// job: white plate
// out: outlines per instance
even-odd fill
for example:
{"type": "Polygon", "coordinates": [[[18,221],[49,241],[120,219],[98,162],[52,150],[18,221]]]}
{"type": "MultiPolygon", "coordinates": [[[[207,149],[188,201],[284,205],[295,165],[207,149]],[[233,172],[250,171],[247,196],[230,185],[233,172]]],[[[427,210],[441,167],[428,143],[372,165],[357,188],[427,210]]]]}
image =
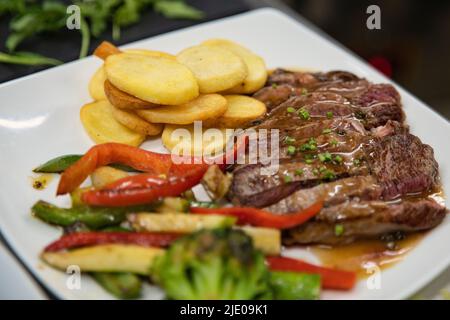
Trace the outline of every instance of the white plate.
{"type": "Polygon", "coordinates": [[[40,300],[45,299],[45,295],[37,285],[36,283],[28,273],[2,243],[0,243],[0,264],[2,271],[0,274],[0,300],[40,300]]]}
{"type": "MultiPolygon", "coordinates": [[[[42,199],[61,205],[69,205],[68,197],[55,198],[56,178],[45,191],[37,191],[32,188],[29,179],[33,167],[59,155],[84,152],[93,144],[84,131],[79,120],[79,110],[81,105],[90,101],[87,89],[88,80],[101,62],[96,58],[92,57],[0,85],[0,190],[0,226],[5,237],[27,266],[59,297],[73,299],[111,298],[88,277],[82,279],[81,289],[69,289],[66,284],[68,275],[43,265],[37,256],[43,247],[60,235],[59,231],[31,217],[30,208],[35,201],[42,199]]],[[[366,64],[345,51],[324,39],[289,17],[273,9],[263,9],[208,23],[137,42],[128,46],[161,50],[173,53],[209,38],[218,37],[228,38],[241,43],[263,56],[270,68],[281,66],[289,67],[294,66],[323,70],[337,69],[350,71],[375,82],[390,82],[386,78],[366,64]]],[[[434,230],[400,263],[382,273],[380,290],[369,290],[365,281],[361,281],[352,292],[325,292],[322,297],[333,299],[387,299],[406,298],[431,280],[450,263],[450,219],[446,218],[444,222],[434,230]]],[[[441,174],[445,190],[450,191],[450,178],[448,138],[450,134],[449,125],[446,121],[409,93],[397,86],[403,100],[408,122],[412,132],[434,147],[436,157],[441,166],[441,174]]],[[[146,287],[145,298],[161,298],[163,293],[159,289],[146,287]]],[[[155,150],[163,150],[159,140],[147,142],[143,147],[155,150]]],[[[298,254],[297,250],[289,254],[298,254]]]]}

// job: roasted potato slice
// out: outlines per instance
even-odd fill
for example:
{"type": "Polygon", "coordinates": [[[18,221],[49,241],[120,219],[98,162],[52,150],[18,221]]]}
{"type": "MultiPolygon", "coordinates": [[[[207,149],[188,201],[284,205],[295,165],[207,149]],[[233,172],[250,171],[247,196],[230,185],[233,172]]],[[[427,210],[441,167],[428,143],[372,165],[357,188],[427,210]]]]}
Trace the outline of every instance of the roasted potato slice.
{"type": "Polygon", "coordinates": [[[197,97],[199,93],[197,81],[191,71],[185,66],[172,59],[161,57],[154,57],[137,54],[123,53],[108,56],[105,62],[105,69],[108,80],[117,88],[131,95],[141,99],[155,104],[176,105],[185,103],[197,97]]]}
{"type": "Polygon", "coordinates": [[[103,100],[107,99],[106,96],[104,87],[104,83],[106,79],[106,74],[103,66],[101,66],[94,74],[89,83],[88,89],[91,96],[93,100],[97,101],[99,100],[103,100]]]}
{"type": "Polygon", "coordinates": [[[195,46],[184,50],[177,55],[177,60],[188,67],[194,74],[198,82],[201,93],[211,93],[223,91],[234,87],[244,81],[248,74],[246,65],[241,58],[229,50],[223,50],[222,48],[210,46],[195,46]]]}
{"type": "Polygon", "coordinates": [[[123,125],[128,128],[135,132],[145,135],[152,136],[159,134],[163,129],[163,124],[157,124],[149,123],[132,111],[128,111],[117,108],[113,106],[113,110],[112,113],[115,119],[123,125]]]}
{"type": "Polygon", "coordinates": [[[216,94],[205,94],[187,103],[176,106],[162,106],[145,110],[138,110],[136,111],[139,116],[152,123],[181,124],[190,124],[196,121],[202,121],[208,119],[212,119],[219,118],[227,109],[227,100],[222,95],[216,94]]]}
{"type": "Polygon", "coordinates": [[[112,105],[118,108],[128,110],[145,109],[155,107],[159,105],[148,102],[133,96],[122,91],[115,87],[110,81],[106,80],[104,83],[104,92],[107,98],[112,105]]]}
{"type": "Polygon", "coordinates": [[[143,49],[127,49],[122,52],[128,53],[137,54],[154,57],[162,57],[174,60],[176,60],[176,56],[173,55],[165,52],[153,50],[143,49]]]}
{"type": "Polygon", "coordinates": [[[203,155],[212,156],[222,153],[227,143],[233,135],[233,131],[229,130],[213,128],[209,129],[204,129],[197,131],[194,130],[194,125],[179,126],[173,125],[166,125],[161,138],[164,146],[174,154],[185,156],[199,156],[203,155]]]}
{"type": "Polygon", "coordinates": [[[88,134],[94,142],[98,143],[115,142],[122,143],[134,146],[139,146],[145,138],[145,135],[134,132],[115,120],[112,113],[113,107],[107,100],[103,100],[87,104],[82,107],[80,111],[80,117],[83,125],[88,134]]]}
{"type": "Polygon", "coordinates": [[[253,93],[263,87],[267,80],[268,74],[265,63],[263,59],[246,48],[238,44],[228,40],[222,39],[212,39],[205,42],[201,45],[212,46],[229,50],[240,57],[246,65],[248,70],[248,74],[244,81],[235,87],[232,88],[226,91],[232,93],[239,93],[248,94],[253,93]]]}
{"type": "Polygon", "coordinates": [[[266,113],[266,105],[260,101],[256,99],[247,96],[241,95],[227,95],[223,97],[225,97],[227,101],[227,110],[220,118],[212,120],[206,120],[203,125],[206,127],[235,128],[242,128],[246,126],[250,121],[257,119],[262,116],[266,113]]]}

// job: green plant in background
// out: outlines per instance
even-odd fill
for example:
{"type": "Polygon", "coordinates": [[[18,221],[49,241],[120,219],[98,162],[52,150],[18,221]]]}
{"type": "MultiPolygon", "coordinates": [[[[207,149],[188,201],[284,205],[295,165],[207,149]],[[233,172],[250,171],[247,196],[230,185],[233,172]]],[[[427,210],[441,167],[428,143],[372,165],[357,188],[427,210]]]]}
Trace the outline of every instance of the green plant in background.
{"type": "MultiPolygon", "coordinates": [[[[114,41],[120,39],[121,29],[139,22],[144,11],[152,8],[157,12],[170,19],[188,19],[195,20],[203,18],[203,12],[190,6],[183,0],[76,0],[71,2],[80,8],[81,18],[80,32],[81,36],[80,58],[85,57],[88,53],[91,36],[98,38],[107,30],[108,26],[112,25],[112,33],[114,41]]],[[[32,0],[1,0],[0,5],[0,16],[9,14],[12,18],[9,26],[10,32],[5,44],[8,53],[0,53],[0,63],[5,63],[31,65],[56,65],[62,63],[58,60],[42,56],[36,53],[18,52],[16,50],[22,42],[36,35],[46,32],[56,32],[66,27],[67,15],[67,2],[52,0],[46,0],[39,2],[32,0]]]]}

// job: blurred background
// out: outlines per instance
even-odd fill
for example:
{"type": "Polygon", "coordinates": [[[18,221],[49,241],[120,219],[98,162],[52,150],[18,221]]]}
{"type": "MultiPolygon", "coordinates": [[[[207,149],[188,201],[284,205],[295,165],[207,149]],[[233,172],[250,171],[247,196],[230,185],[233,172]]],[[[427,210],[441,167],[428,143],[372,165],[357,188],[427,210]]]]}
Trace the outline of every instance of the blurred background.
{"type": "MultiPolygon", "coordinates": [[[[114,36],[110,26],[116,11],[107,12],[104,18],[108,26],[96,36],[92,27],[99,14],[86,18],[91,27],[91,38],[89,54],[102,39],[113,40],[118,44],[122,44],[203,22],[247,11],[260,6],[274,6],[294,15],[299,19],[305,19],[392,78],[450,120],[450,86],[447,77],[450,73],[450,0],[419,1],[405,0],[387,1],[315,0],[128,0],[133,3],[151,3],[164,2],[165,4],[144,7],[140,11],[137,18],[133,16],[133,11],[125,11],[125,20],[134,20],[120,28],[120,37],[114,36]],[[381,30],[370,30],[365,27],[368,15],[365,10],[374,3],[381,8],[381,30]],[[185,11],[173,5],[174,2],[182,2],[199,11],[185,11]]],[[[78,58],[80,47],[80,34],[62,28],[55,30],[39,32],[39,24],[35,25],[26,20],[17,22],[17,14],[4,8],[24,2],[28,8],[43,2],[61,2],[65,4],[86,2],[97,3],[100,9],[93,10],[99,13],[106,7],[126,1],[114,0],[0,0],[0,53],[10,53],[6,41],[14,29],[31,29],[31,35],[22,40],[15,50],[37,53],[64,61],[70,61],[78,58]]],[[[42,66],[28,66],[0,63],[0,83],[46,68],[42,66]]]]}

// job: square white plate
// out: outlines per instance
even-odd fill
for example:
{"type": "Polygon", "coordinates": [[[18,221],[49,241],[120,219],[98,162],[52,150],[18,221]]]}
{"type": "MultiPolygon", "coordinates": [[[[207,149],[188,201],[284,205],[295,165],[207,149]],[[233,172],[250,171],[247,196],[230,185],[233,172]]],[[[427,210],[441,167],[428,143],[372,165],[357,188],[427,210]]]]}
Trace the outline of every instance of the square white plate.
{"type": "MultiPolygon", "coordinates": [[[[6,239],[32,272],[59,297],[70,299],[109,299],[109,295],[87,277],[82,278],[80,289],[69,289],[66,284],[72,280],[69,276],[44,265],[37,256],[44,246],[59,237],[60,231],[31,217],[30,208],[36,200],[42,199],[61,205],[69,205],[69,197],[55,197],[57,178],[43,191],[35,191],[30,184],[31,169],[53,157],[66,154],[83,153],[93,144],[83,129],[79,119],[79,108],[90,100],[87,89],[88,80],[101,63],[98,58],[90,57],[0,85],[0,227],[6,239]]],[[[243,44],[264,57],[269,67],[300,67],[326,71],[336,69],[351,71],[374,82],[391,82],[382,75],[349,53],[326,40],[291,18],[273,9],[262,9],[178,31],[134,43],[128,46],[166,51],[174,53],[209,38],[228,38],[243,44]]],[[[395,299],[408,297],[445,269],[450,264],[450,219],[446,218],[442,224],[427,235],[423,241],[401,262],[381,273],[381,289],[369,290],[365,281],[360,281],[355,289],[349,292],[326,291],[322,298],[339,299],[395,299]]],[[[434,148],[445,190],[450,191],[450,176],[448,138],[450,134],[449,123],[413,96],[396,85],[402,97],[411,131],[434,148]]],[[[143,298],[159,299],[164,295],[158,288],[147,286],[143,298]]],[[[143,147],[158,151],[163,150],[159,140],[146,142],[143,147]]],[[[298,250],[289,254],[297,254],[298,250]]]]}

